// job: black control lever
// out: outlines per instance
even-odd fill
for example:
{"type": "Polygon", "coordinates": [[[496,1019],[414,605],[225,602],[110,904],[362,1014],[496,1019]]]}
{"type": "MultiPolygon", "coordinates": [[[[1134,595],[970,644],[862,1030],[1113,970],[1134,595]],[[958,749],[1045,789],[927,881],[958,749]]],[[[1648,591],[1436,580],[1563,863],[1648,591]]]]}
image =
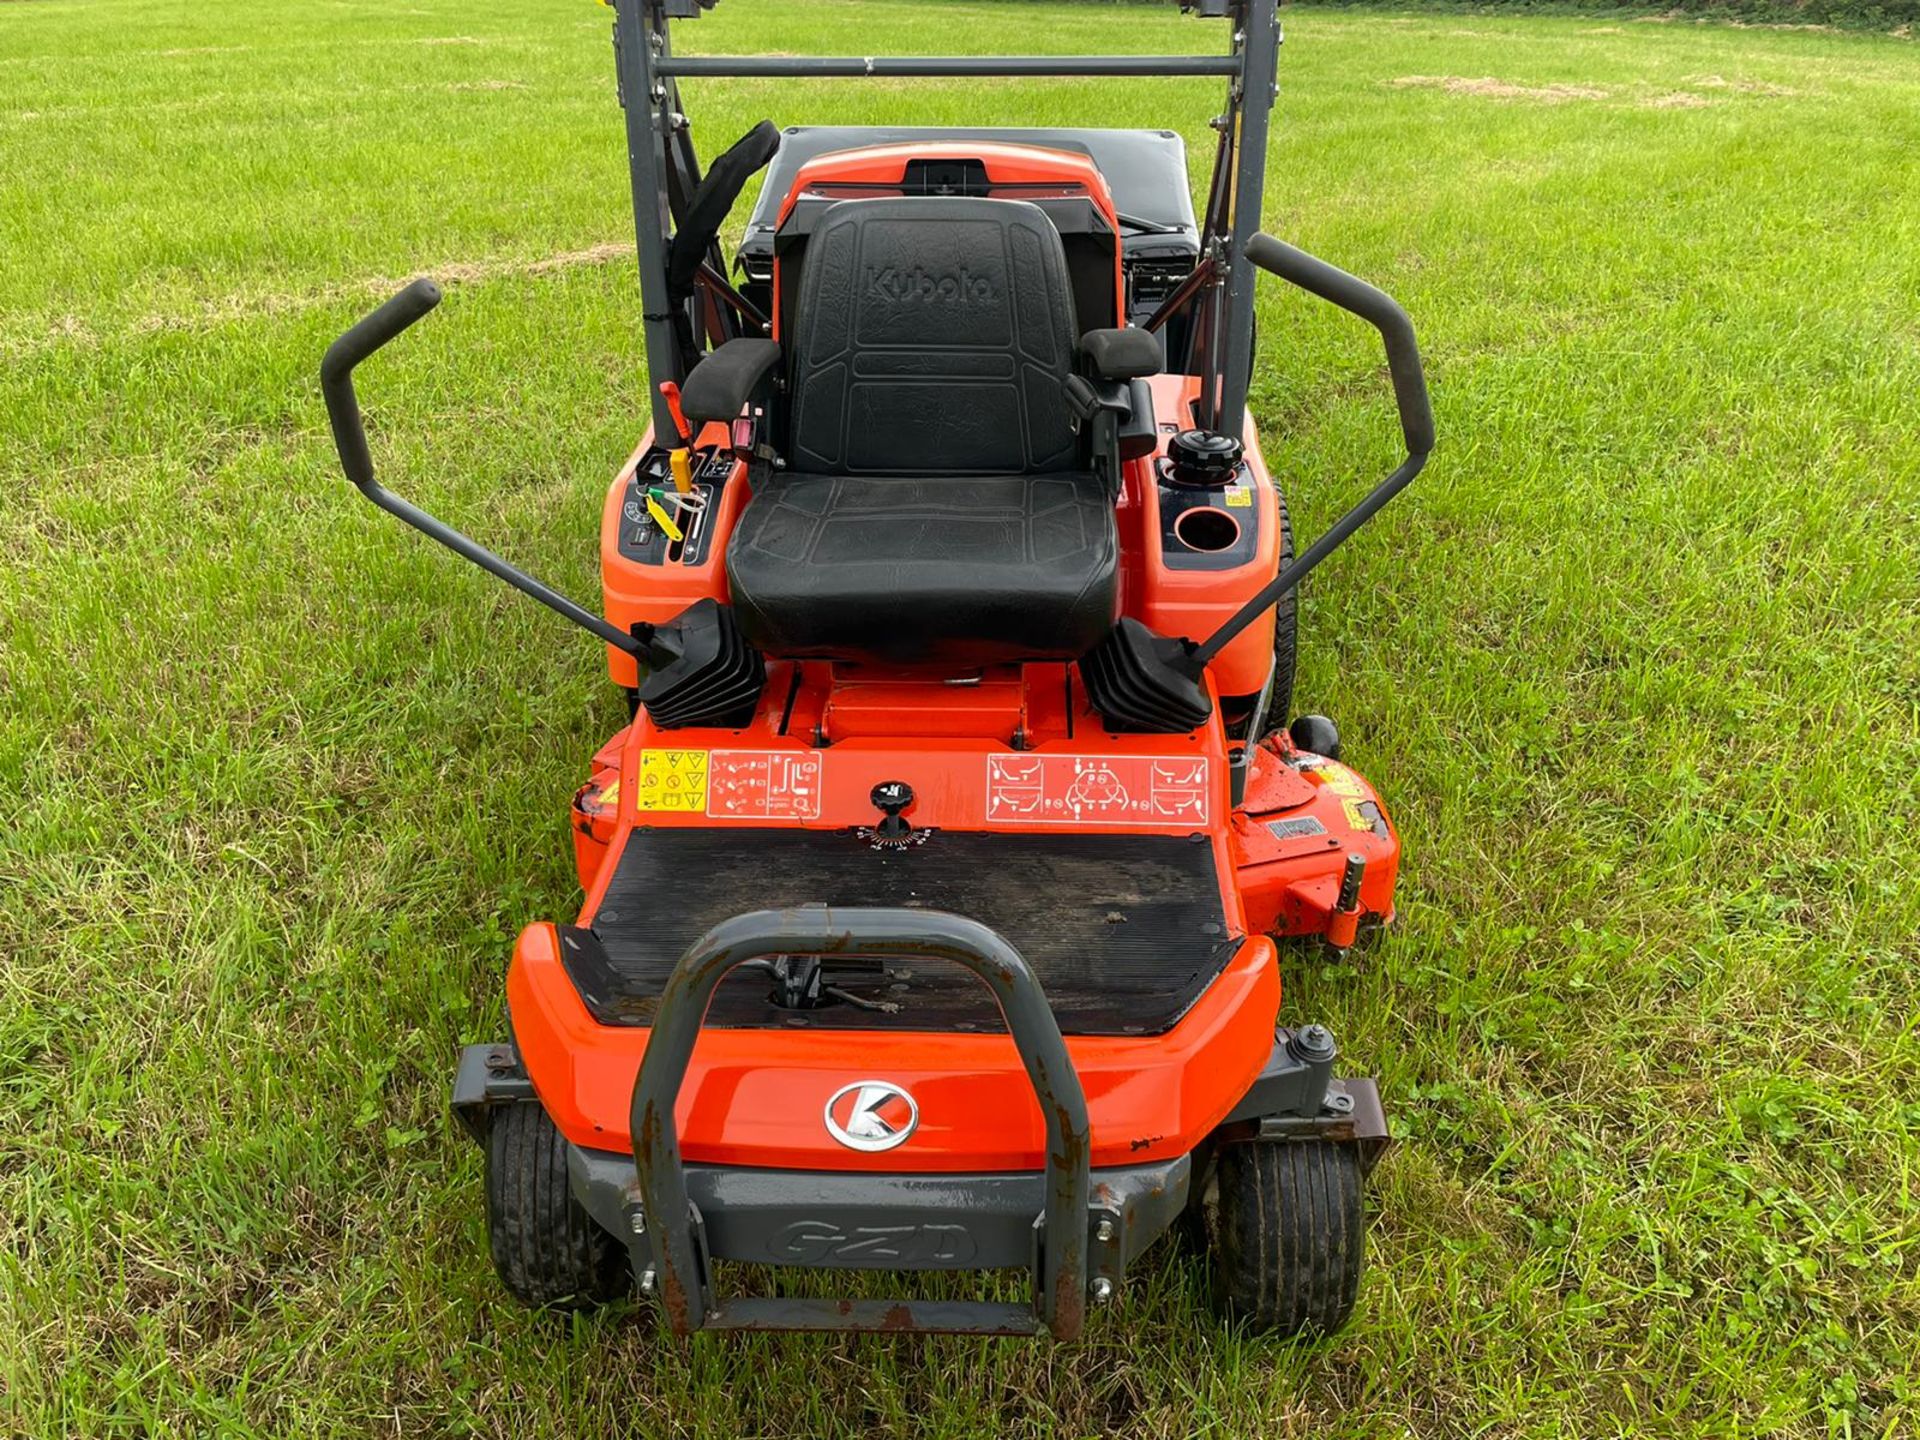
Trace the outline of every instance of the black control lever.
{"type": "Polygon", "coordinates": [[[645,648],[638,639],[545,585],[446,524],[384,488],[376,480],[352,377],[355,367],[433,309],[443,297],[440,287],[431,279],[419,278],[349,329],[330,346],[321,364],[321,383],[342,468],[349,480],[374,504],[606,642],[644,660],[645,648]]]}
{"type": "Polygon", "coordinates": [[[1244,255],[1256,266],[1363,319],[1378,329],[1384,343],[1407,453],[1400,465],[1196,649],[1192,661],[1202,669],[1230,642],[1420,474],[1435,441],[1434,424],[1420,356],[1411,321],[1400,305],[1379,289],[1295,247],[1260,232],[1248,242],[1244,255]]]}
{"type": "Polygon", "coordinates": [[[1207,666],[1219,653],[1413,480],[1423,467],[1434,442],[1434,427],[1420,357],[1411,322],[1402,308],[1381,290],[1266,234],[1256,234],[1246,245],[1245,260],[1374,324],[1384,340],[1407,454],[1396,469],[1203,642],[1159,635],[1133,617],[1124,616],[1078,665],[1091,703],[1114,730],[1177,734],[1205,723],[1213,708],[1203,680],[1207,666]]]}

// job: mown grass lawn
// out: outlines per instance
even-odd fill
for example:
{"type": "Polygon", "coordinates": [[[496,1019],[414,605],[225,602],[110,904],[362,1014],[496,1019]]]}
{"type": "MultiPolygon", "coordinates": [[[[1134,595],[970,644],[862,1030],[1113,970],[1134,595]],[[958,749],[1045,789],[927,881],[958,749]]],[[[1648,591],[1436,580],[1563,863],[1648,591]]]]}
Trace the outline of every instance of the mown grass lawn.
{"type": "MultiPolygon", "coordinates": [[[[1401,1142],[1377,1176],[1369,1274],[1355,1325],[1332,1344],[1271,1346],[1217,1328],[1171,1252],[1074,1348],[951,1341],[708,1338],[681,1355],[637,1308],[570,1325],[526,1316],[503,1298],[484,1255],[478,1161],[443,1109],[457,1045],[501,1033],[500,980],[513,931],[575,905],[563,808],[588,753],[624,714],[593,646],[367,507],[334,468],[314,377],[326,341],[405,276],[442,275],[451,299],[364,384],[388,480],[570,590],[592,594],[599,496],[640,426],[645,380],[606,12],[580,0],[274,4],[37,0],[0,7],[0,1422],[29,1435],[1323,1435],[1910,1434],[1920,1425],[1920,838],[1920,51],[1887,37],[1567,19],[1292,12],[1270,173],[1268,227],[1388,286],[1421,324],[1444,438],[1427,478],[1309,586],[1301,689],[1395,802],[1409,853],[1398,932],[1351,969],[1288,959],[1289,1013],[1328,1019],[1382,1082],[1401,1142]]],[[[1216,48],[1218,31],[1158,10],[1089,6],[731,1],[685,32],[685,47],[841,51],[1216,48]]],[[[1369,337],[1271,291],[1254,406],[1308,534],[1390,462],[1393,431],[1369,337]]],[[[1203,155],[1212,82],[709,86],[690,92],[709,153],[761,118],[1179,126],[1203,155]]]]}

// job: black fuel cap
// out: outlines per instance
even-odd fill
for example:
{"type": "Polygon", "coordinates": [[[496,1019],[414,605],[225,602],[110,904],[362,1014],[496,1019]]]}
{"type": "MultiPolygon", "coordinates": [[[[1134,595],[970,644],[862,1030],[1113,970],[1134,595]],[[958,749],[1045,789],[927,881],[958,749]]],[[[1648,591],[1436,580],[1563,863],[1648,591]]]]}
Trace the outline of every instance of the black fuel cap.
{"type": "Polygon", "coordinates": [[[1199,429],[1190,429],[1177,433],[1168,444],[1167,478],[1174,484],[1190,488],[1221,488],[1233,482],[1244,453],[1242,442],[1226,434],[1199,429]]]}

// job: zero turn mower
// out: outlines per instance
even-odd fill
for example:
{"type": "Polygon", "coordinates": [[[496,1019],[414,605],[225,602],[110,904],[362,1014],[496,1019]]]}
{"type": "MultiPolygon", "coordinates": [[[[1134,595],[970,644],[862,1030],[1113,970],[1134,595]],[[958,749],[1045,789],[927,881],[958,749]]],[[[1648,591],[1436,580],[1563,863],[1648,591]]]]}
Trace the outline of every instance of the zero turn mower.
{"type": "Polygon", "coordinates": [[[453,1108],[485,1153],[487,1225],[501,1280],[530,1306],[592,1304],[639,1286],[679,1334],[707,1328],[1081,1333],[1088,1305],[1113,1301],[1154,1239],[1191,1215],[1222,1312],[1273,1333],[1337,1329],[1353,1308],[1363,1257],[1363,1181],[1388,1138],[1374,1083],[1339,1075],[1328,1030],[1283,1016],[1276,938],[1344,946],[1392,917],[1399,839],[1371,785],[1343,763],[1332,723],[1293,712],[1296,586],[1420,471],[1434,434],[1409,320],[1386,294],[1258,230],[1279,35],[1274,0],[1191,0],[1232,37],[1224,55],[921,58],[681,57],[668,32],[717,0],[616,0],[615,47],[630,155],[653,423],[606,493],[599,614],[568,600],[375,482],[352,371],[440,300],[420,279],[339,338],[321,372],[344,471],[371,501],[599,637],[632,718],[593,755],[569,816],[585,903],[573,922],[528,925],[508,969],[509,1038],[461,1054],[453,1108]],[[682,79],[735,76],[1215,76],[1228,86],[1205,211],[1195,218],[1182,141],[1172,130],[757,127],[701,171],[680,93],[682,79]],[[1246,407],[1260,271],[1366,319],[1384,340],[1407,456],[1375,490],[1299,554],[1246,407]],[[1027,1272],[1031,1301],[847,1299],[736,1292],[718,1261],[778,1267],[1027,1272]],[[716,236],[745,184],[767,172],[731,272],[716,236]]]}

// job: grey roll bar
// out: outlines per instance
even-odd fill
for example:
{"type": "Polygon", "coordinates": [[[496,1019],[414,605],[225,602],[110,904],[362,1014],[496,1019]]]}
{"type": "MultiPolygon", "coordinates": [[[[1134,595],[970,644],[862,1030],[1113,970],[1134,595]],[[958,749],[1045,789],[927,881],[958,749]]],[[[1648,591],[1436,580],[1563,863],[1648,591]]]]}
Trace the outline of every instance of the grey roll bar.
{"type": "Polygon", "coordinates": [[[843,57],[813,56],[708,56],[666,57],[654,67],[657,74],[681,77],[833,78],[1024,77],[1166,77],[1239,75],[1242,67],[1237,56],[1168,55],[915,57],[907,56],[843,57]]]}
{"type": "Polygon", "coordinates": [[[1246,247],[1261,224],[1269,116],[1275,96],[1280,33],[1276,0],[1193,0],[1180,6],[1205,19],[1226,19],[1232,43],[1226,55],[851,57],[674,55],[669,22],[696,19],[718,0],[614,0],[616,68],[626,125],[654,432],[673,434],[673,419],[657,384],[663,380],[685,381],[666,276],[666,256],[675,221],[671,196],[690,192],[699,179],[688,116],[678,88],[681,78],[1052,77],[1224,77],[1228,82],[1226,104],[1213,123],[1221,134],[1201,239],[1219,282],[1201,298],[1204,313],[1183,365],[1202,379],[1197,419],[1205,428],[1241,434],[1253,360],[1254,267],[1246,258],[1246,247]]]}
{"type": "Polygon", "coordinates": [[[938,910],[809,907],[744,913],[713,927],[682,955],[662,992],[632,1096],[630,1127],[644,1219],[654,1258],[658,1291],[670,1326],[682,1336],[704,1328],[736,1329],[943,1330],[976,1333],[1030,1333],[1042,1324],[1060,1341],[1076,1338],[1084,1326],[1088,1259],[1088,1207],[1091,1191],[1089,1125],[1084,1095],[1045,994],[1027,962],[1003,937],[981,923],[938,910]],[[722,978],[742,964],[783,954],[886,957],[928,956],[960,964],[986,984],[999,1005],[1039,1102],[1048,1135],[1034,1310],[1003,1303],[730,1298],[718,1301],[710,1291],[699,1217],[690,1205],[674,1110],[709,1003],[722,978]]]}

